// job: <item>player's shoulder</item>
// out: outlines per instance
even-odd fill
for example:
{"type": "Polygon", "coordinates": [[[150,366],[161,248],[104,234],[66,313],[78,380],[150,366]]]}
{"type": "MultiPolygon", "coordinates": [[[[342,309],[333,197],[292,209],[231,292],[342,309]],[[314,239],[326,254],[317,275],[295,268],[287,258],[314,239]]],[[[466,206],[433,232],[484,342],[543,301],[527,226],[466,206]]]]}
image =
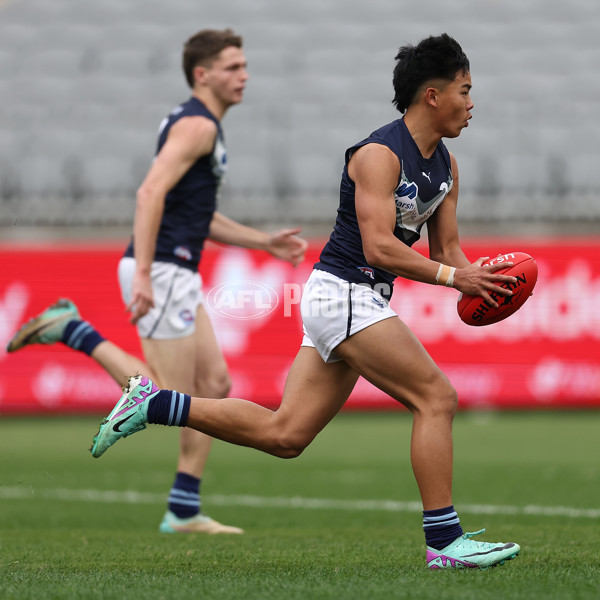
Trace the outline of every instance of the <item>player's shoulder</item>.
{"type": "Polygon", "coordinates": [[[214,140],[218,131],[218,126],[213,120],[205,116],[199,115],[189,115],[181,117],[172,127],[170,131],[178,137],[185,137],[194,140],[205,140],[207,139],[214,140]]]}
{"type": "Polygon", "coordinates": [[[381,142],[380,140],[374,139],[357,147],[352,156],[355,163],[368,163],[372,161],[388,161],[397,158],[392,149],[386,144],[381,142]]]}
{"type": "Polygon", "coordinates": [[[387,140],[395,138],[400,138],[404,131],[405,127],[403,127],[403,119],[397,119],[379,127],[370,134],[369,138],[374,139],[378,139],[387,140]]]}
{"type": "Polygon", "coordinates": [[[383,146],[396,155],[405,158],[410,157],[411,151],[414,145],[412,138],[402,118],[388,123],[377,129],[367,138],[366,142],[372,144],[383,146]]]}
{"type": "Polygon", "coordinates": [[[368,155],[372,156],[379,153],[384,154],[394,150],[396,145],[393,138],[397,135],[395,132],[398,126],[397,121],[393,121],[373,131],[365,138],[347,149],[346,154],[346,159],[348,160],[360,151],[363,157],[368,155]]]}
{"type": "Polygon", "coordinates": [[[216,132],[218,130],[218,126],[216,122],[208,117],[201,115],[187,115],[180,118],[178,122],[174,125],[179,125],[180,127],[184,127],[192,131],[202,131],[200,132],[212,131],[216,132]]]}
{"type": "Polygon", "coordinates": [[[378,141],[372,141],[358,147],[354,153],[350,158],[348,164],[348,175],[355,182],[361,181],[366,182],[375,180],[381,182],[391,180],[391,185],[397,183],[398,174],[400,169],[400,165],[399,158],[388,145],[382,144],[378,141]]]}
{"type": "Polygon", "coordinates": [[[449,170],[451,174],[453,179],[458,180],[459,169],[458,168],[458,162],[455,156],[446,146],[442,146],[441,152],[441,156],[447,169],[449,170]]]}
{"type": "Polygon", "coordinates": [[[171,111],[171,117],[173,120],[173,126],[178,125],[182,128],[190,129],[192,132],[198,130],[201,132],[212,131],[216,132],[219,128],[219,124],[217,117],[210,112],[203,102],[194,96],[185,101],[171,111]]]}
{"type": "Polygon", "coordinates": [[[208,118],[203,116],[184,116],[173,123],[166,135],[166,138],[159,151],[159,155],[166,153],[177,156],[182,155],[194,157],[196,159],[208,155],[212,153],[217,139],[218,132],[218,128],[215,122],[208,118]]]}

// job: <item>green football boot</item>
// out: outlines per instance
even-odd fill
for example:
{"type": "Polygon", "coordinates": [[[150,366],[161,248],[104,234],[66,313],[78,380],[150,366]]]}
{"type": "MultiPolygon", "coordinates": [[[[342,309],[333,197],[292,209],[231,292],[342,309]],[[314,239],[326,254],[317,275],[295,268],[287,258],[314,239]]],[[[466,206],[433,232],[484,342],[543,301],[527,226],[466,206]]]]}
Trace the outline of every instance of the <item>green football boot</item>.
{"type": "Polygon", "coordinates": [[[10,340],[7,346],[7,352],[14,352],[28,345],[37,344],[44,344],[48,345],[53,344],[61,340],[65,329],[68,323],[72,320],[81,320],[76,304],[67,299],[59,299],[57,302],[23,325],[10,340]]]}
{"type": "Polygon", "coordinates": [[[97,435],[93,439],[93,443],[90,449],[93,457],[98,458],[119,439],[133,434],[146,428],[148,408],[148,403],[160,390],[148,377],[137,375],[129,378],[128,383],[123,389],[123,394],[107,418],[102,421],[97,435]]]}
{"type": "Polygon", "coordinates": [[[475,541],[470,538],[485,532],[485,529],[472,533],[465,533],[443,549],[439,550],[427,546],[427,567],[431,569],[487,568],[497,565],[502,565],[508,560],[515,558],[520,553],[520,545],[513,543],[492,543],[475,541]]]}

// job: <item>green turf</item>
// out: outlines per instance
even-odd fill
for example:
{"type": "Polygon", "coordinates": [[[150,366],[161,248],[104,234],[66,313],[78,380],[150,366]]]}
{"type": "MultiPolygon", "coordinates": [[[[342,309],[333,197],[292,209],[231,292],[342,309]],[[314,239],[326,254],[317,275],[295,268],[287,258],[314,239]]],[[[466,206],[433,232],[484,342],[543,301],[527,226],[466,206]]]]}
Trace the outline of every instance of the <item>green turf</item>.
{"type": "Polygon", "coordinates": [[[483,540],[520,542],[522,555],[498,568],[482,571],[428,572],[419,511],[409,503],[419,501],[408,458],[410,419],[407,414],[340,414],[299,459],[285,461],[216,441],[204,479],[204,509],[217,519],[245,528],[245,536],[160,535],[157,530],[172,479],[177,447],[177,431],[156,426],[121,442],[97,461],[87,451],[99,419],[79,418],[30,419],[0,418],[0,599],[186,599],[402,599],[596,599],[600,597],[600,463],[598,455],[599,413],[460,413],[455,422],[455,502],[466,530],[488,529],[483,540]],[[555,515],[542,512],[557,507],[555,515]]]}

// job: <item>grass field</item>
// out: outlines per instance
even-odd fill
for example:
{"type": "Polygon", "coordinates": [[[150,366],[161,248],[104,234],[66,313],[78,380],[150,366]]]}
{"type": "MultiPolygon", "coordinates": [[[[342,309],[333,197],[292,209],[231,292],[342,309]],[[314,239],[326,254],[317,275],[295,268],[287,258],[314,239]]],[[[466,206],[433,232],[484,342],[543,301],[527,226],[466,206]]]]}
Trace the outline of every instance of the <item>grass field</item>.
{"type": "Polygon", "coordinates": [[[405,413],[340,414],[299,459],[285,461],[216,441],[204,479],[204,508],[209,515],[247,530],[244,536],[163,535],[157,532],[174,471],[178,431],[155,426],[120,443],[97,461],[87,451],[99,419],[81,418],[26,419],[0,417],[0,599],[189,599],[405,599],[600,599],[600,412],[576,413],[459,413],[455,422],[455,503],[466,531],[487,527],[486,540],[520,542],[522,555],[501,567],[480,571],[427,571],[420,508],[408,456],[411,418],[405,413]]]}

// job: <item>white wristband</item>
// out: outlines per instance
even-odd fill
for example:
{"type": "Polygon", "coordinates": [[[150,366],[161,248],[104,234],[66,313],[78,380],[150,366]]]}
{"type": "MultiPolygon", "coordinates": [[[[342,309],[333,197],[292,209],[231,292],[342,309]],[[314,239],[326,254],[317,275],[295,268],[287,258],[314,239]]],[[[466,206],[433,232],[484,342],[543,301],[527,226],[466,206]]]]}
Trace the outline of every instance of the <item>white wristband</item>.
{"type": "Polygon", "coordinates": [[[454,283],[454,280],[456,269],[455,267],[451,267],[450,274],[447,281],[445,285],[448,287],[453,287],[454,283]]]}
{"type": "Polygon", "coordinates": [[[455,267],[451,267],[440,263],[440,264],[435,280],[436,280],[436,284],[451,287],[453,286],[456,269],[455,267]]]}

